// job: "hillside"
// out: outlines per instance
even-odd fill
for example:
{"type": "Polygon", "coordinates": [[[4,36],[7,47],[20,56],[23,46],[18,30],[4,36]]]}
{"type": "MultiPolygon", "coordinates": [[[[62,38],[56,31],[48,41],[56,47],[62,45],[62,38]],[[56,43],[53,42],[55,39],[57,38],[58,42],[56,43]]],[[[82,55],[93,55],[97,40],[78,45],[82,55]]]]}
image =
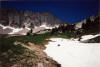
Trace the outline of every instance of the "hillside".
{"type": "Polygon", "coordinates": [[[60,67],[60,63],[59,65],[56,61],[52,60],[52,58],[48,57],[45,52],[42,51],[45,49],[44,43],[46,43],[49,41],[47,40],[46,40],[48,33],[47,35],[41,34],[43,35],[39,35],[33,36],[34,35],[28,36],[21,36],[9,37],[6,35],[0,35],[0,67],[42,67],[40,66],[45,67],[60,67]]]}

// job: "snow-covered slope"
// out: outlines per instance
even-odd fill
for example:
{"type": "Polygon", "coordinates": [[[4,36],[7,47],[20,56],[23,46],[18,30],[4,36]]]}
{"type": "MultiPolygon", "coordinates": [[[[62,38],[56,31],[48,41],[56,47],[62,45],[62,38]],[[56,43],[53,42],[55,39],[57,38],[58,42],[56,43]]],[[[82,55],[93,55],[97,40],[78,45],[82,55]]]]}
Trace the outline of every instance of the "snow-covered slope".
{"type": "Polygon", "coordinates": [[[59,63],[60,63],[62,67],[100,67],[100,43],[82,43],[76,40],[69,39],[59,38],[50,38],[52,39],[49,39],[53,41],[48,43],[50,44],[46,45],[46,48],[47,46],[46,50],[44,50],[47,54],[47,55],[51,57],[59,63]]]}
{"type": "MultiPolygon", "coordinates": [[[[1,26],[0,30],[2,30],[0,33],[1,34],[15,34],[26,35],[29,30],[30,30],[32,29],[27,27],[23,28],[16,28],[9,26],[5,26],[1,24],[0,23],[0,28],[1,26]],[[6,32],[6,31],[5,29],[10,29],[12,31],[6,32]],[[2,33],[3,30],[4,33],[2,33]]],[[[43,24],[40,26],[35,26],[33,29],[32,27],[33,33],[38,33],[36,32],[42,31],[46,29],[51,29],[57,27],[58,27],[58,25],[52,26],[47,25],[45,24],[47,23],[43,24]]]]}
{"type": "Polygon", "coordinates": [[[4,26],[0,24],[1,29],[0,30],[2,30],[0,33],[0,34],[15,34],[26,35],[26,33],[31,29],[27,28],[16,28],[9,26],[4,26]],[[5,29],[10,29],[12,31],[6,32],[7,30],[5,29]],[[3,30],[3,33],[2,32],[3,30]]]}
{"type": "Polygon", "coordinates": [[[47,24],[44,24],[39,27],[42,27],[46,29],[52,29],[54,27],[49,27],[45,25],[47,24]]]}
{"type": "Polygon", "coordinates": [[[50,26],[45,23],[40,26],[41,27],[42,27],[46,29],[52,29],[59,26],[59,25],[50,26]]]}

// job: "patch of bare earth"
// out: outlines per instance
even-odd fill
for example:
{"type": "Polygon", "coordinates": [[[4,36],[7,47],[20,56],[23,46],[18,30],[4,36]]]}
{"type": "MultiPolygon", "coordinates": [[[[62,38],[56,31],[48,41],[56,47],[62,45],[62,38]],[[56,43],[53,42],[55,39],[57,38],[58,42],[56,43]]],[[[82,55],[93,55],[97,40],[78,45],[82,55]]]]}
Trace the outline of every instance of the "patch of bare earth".
{"type": "MultiPolygon", "coordinates": [[[[62,67],[60,65],[60,63],[59,65],[56,61],[52,60],[53,59],[49,57],[45,54],[46,53],[42,51],[46,48],[45,47],[38,45],[34,45],[36,44],[30,43],[30,42],[26,44],[25,43],[17,42],[13,43],[16,45],[19,44],[31,50],[35,51],[35,57],[32,58],[27,60],[26,62],[25,60],[26,58],[20,62],[24,62],[22,63],[27,62],[28,63],[32,62],[35,63],[31,66],[28,67],[62,67]]],[[[11,67],[23,67],[21,65],[15,64],[11,67]]],[[[29,66],[25,66],[27,67],[29,66]]]]}

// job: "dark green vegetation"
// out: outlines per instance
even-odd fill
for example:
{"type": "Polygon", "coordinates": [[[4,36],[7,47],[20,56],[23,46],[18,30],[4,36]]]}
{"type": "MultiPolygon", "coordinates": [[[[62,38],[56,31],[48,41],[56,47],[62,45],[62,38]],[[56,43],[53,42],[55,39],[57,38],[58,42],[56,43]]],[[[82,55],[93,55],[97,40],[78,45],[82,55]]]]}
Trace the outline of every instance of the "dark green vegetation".
{"type": "Polygon", "coordinates": [[[54,34],[50,37],[54,37],[67,38],[71,38],[75,37],[75,34],[73,33],[57,33],[55,34],[54,34]]]}
{"type": "Polygon", "coordinates": [[[100,16],[98,15],[97,15],[94,20],[95,21],[91,21],[89,17],[86,21],[88,23],[83,23],[82,26],[83,31],[84,29],[84,34],[87,34],[96,33],[100,32],[100,16]]]}
{"type": "Polygon", "coordinates": [[[85,34],[83,33],[82,29],[75,30],[75,24],[71,25],[72,24],[65,25],[63,24],[61,25],[57,28],[52,29],[52,30],[51,34],[56,37],[71,38],[79,38],[83,35],[85,34]]]}
{"type": "Polygon", "coordinates": [[[4,52],[11,48],[13,44],[14,40],[13,40],[9,38],[6,37],[9,35],[0,35],[0,51],[3,52],[4,52]]]}
{"type": "Polygon", "coordinates": [[[61,33],[53,34],[50,32],[47,33],[43,34],[35,34],[31,35],[19,36],[11,37],[8,39],[15,41],[26,43],[30,42],[36,44],[36,45],[40,45],[44,46],[44,43],[48,41],[49,40],[45,40],[52,37],[57,37],[70,38],[74,36],[74,33],[61,33]]]}
{"type": "Polygon", "coordinates": [[[95,14],[94,19],[91,20],[91,18],[87,18],[86,21],[87,22],[82,24],[83,34],[87,34],[85,35],[92,34],[96,34],[100,32],[100,13],[96,15],[95,14]]]}
{"type": "Polygon", "coordinates": [[[82,25],[82,27],[77,29],[75,29],[77,24],[79,23],[74,24],[66,24],[68,25],[64,24],[61,24],[58,28],[54,28],[52,31],[52,34],[59,34],[60,33],[65,34],[66,37],[67,35],[71,37],[78,37],[79,38],[84,35],[89,35],[90,34],[94,35],[99,33],[100,31],[100,14],[97,14],[97,15],[87,18],[85,22],[83,24],[83,20],[82,22],[80,22],[82,25]]]}
{"type": "Polygon", "coordinates": [[[8,35],[0,35],[0,51],[4,52],[11,48],[12,48],[13,43],[16,41],[24,43],[28,43],[29,42],[40,45],[43,45],[44,42],[48,42],[47,41],[46,39],[50,37],[52,35],[50,33],[46,33],[44,34],[38,34],[30,35],[20,36],[8,37],[8,35]]]}
{"type": "Polygon", "coordinates": [[[51,36],[51,34],[50,33],[47,33],[43,34],[37,34],[31,35],[19,36],[11,37],[8,39],[14,40],[19,42],[28,43],[29,42],[40,45],[44,45],[42,44],[48,40],[45,40],[51,36]]]}
{"type": "Polygon", "coordinates": [[[53,34],[49,32],[50,33],[40,34],[29,35],[21,36],[8,37],[5,35],[1,35],[0,38],[0,51],[4,51],[3,52],[11,48],[14,42],[16,41],[24,43],[26,43],[30,42],[35,44],[38,45],[44,46],[44,43],[48,41],[49,40],[45,40],[52,37],[56,37],[69,38],[73,37],[75,35],[72,33],[61,33],[53,34]]]}

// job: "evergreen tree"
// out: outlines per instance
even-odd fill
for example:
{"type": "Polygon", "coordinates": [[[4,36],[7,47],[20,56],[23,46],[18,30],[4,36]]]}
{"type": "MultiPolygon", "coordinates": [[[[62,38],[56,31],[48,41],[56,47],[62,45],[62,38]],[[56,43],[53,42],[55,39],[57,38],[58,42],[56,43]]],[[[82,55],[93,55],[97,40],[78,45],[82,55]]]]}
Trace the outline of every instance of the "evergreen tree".
{"type": "Polygon", "coordinates": [[[32,29],[26,34],[28,35],[32,35],[33,30],[32,29]]]}

